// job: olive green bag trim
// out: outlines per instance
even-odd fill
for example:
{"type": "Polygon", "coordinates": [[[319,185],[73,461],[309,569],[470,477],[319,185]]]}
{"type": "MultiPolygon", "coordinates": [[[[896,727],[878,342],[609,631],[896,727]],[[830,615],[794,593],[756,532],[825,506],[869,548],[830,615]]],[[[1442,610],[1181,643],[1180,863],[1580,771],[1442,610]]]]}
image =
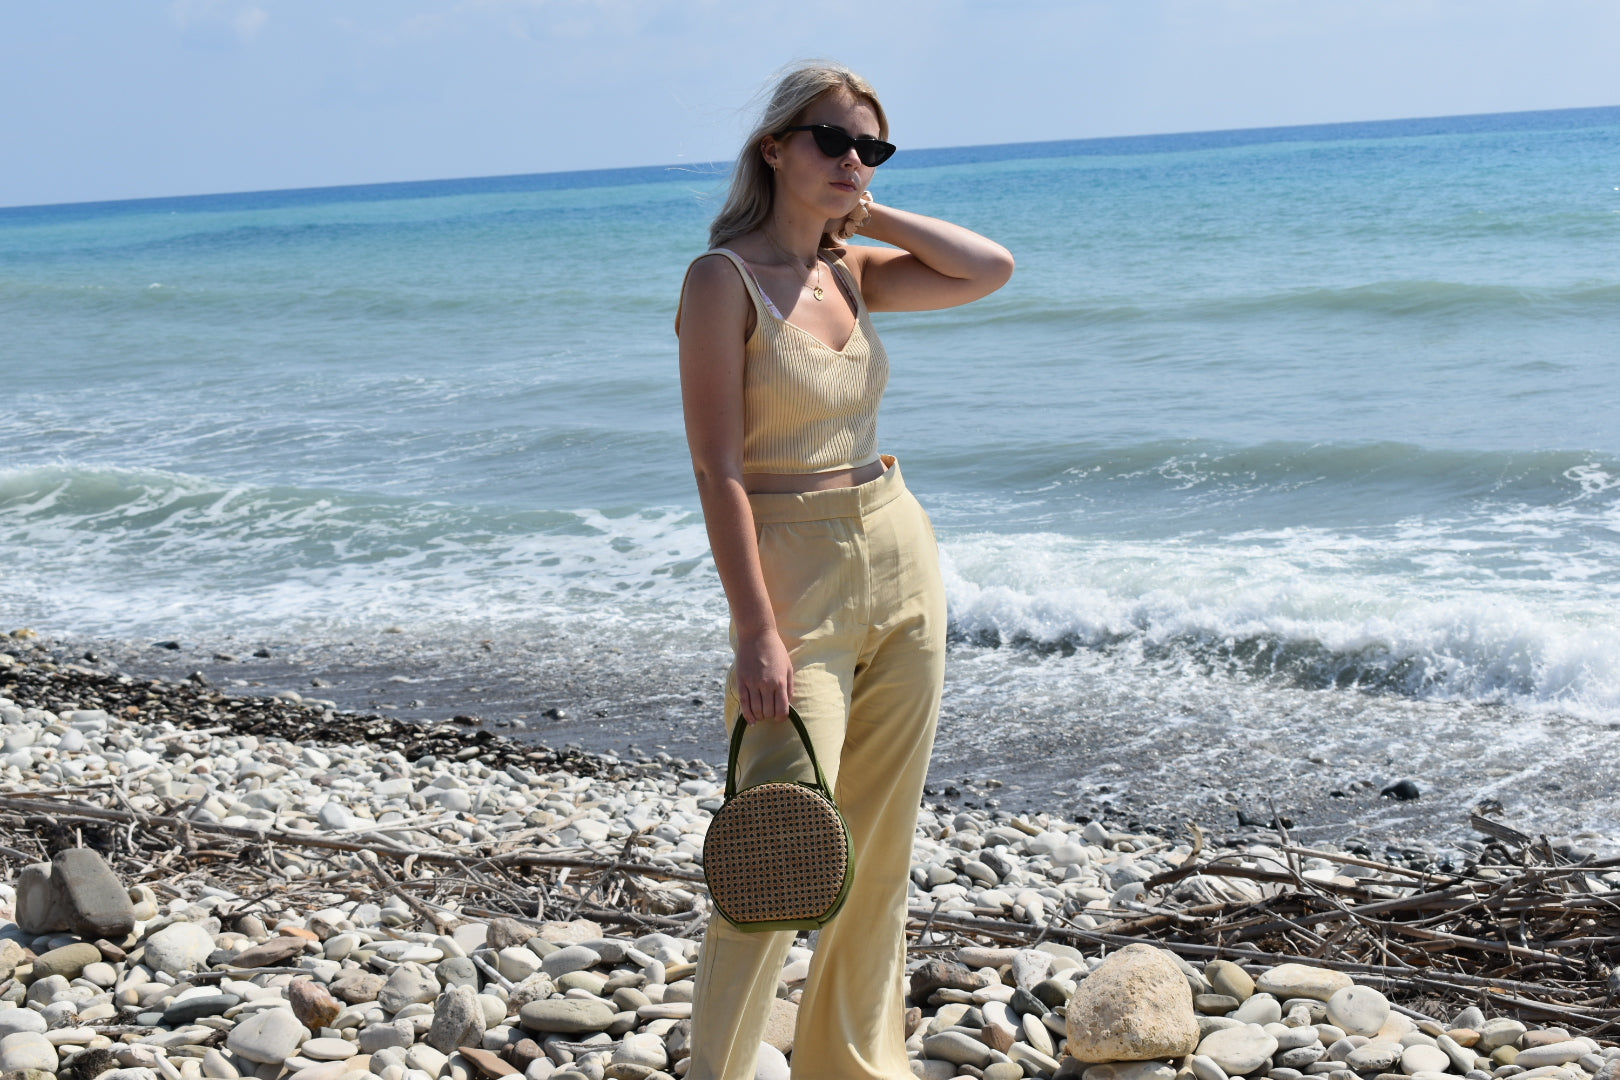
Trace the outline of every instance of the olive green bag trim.
{"type": "MultiPolygon", "coordinates": [[[[825,911],[817,917],[785,920],[738,922],[715,900],[715,908],[733,927],[745,932],[819,930],[838,913],[846,901],[855,870],[855,859],[848,826],[834,799],[804,723],[796,709],[790,706],[787,719],[794,727],[809,757],[815,779],[811,783],[784,777],[772,778],[738,791],[738,762],[743,737],[749,725],[740,714],[733,727],[730,741],[724,802],[715,815],[716,820],[739,794],[773,783],[786,783],[807,789],[824,800],[835,816],[841,829],[845,855],[845,873],[836,897],[825,911]]],[[[714,890],[707,859],[705,859],[705,879],[714,898],[714,890]]]]}

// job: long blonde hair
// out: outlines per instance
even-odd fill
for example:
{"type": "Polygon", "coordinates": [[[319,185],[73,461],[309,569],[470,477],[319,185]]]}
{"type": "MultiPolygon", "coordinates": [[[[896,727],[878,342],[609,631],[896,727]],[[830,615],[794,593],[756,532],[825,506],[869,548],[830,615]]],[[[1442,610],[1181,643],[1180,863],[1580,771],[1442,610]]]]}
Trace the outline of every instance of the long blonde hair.
{"type": "MultiPolygon", "coordinates": [[[[823,95],[841,88],[872,107],[877,116],[880,138],[887,139],[889,132],[887,117],[874,89],[863,77],[833,61],[808,61],[793,66],[781,76],[769,98],[758,123],[746,139],[734,167],[726,201],[711,224],[709,236],[710,248],[722,246],[732,239],[761,227],[771,214],[774,197],[774,173],[766,166],[761,153],[761,140],[795,124],[801,114],[823,95]]],[[[823,246],[832,242],[824,234],[823,246]]]]}

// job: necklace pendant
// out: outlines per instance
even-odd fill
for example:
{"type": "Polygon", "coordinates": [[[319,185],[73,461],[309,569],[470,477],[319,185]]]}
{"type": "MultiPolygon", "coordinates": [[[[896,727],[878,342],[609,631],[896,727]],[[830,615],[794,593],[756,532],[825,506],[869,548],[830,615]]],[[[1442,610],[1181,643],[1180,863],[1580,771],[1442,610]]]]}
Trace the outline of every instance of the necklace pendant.
{"type": "Polygon", "coordinates": [[[824,291],[819,285],[813,288],[812,293],[815,300],[820,301],[824,300],[824,291]]]}

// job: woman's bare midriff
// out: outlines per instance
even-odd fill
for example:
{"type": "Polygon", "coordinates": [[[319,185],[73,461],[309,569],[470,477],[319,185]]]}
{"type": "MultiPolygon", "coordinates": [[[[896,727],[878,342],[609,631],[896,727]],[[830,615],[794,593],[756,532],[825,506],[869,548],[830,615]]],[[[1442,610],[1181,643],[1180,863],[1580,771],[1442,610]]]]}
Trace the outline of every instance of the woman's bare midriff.
{"type": "Polygon", "coordinates": [[[869,464],[849,469],[828,472],[801,474],[745,473],[743,477],[744,488],[750,494],[794,494],[859,486],[878,478],[886,471],[887,465],[882,459],[869,464]]]}

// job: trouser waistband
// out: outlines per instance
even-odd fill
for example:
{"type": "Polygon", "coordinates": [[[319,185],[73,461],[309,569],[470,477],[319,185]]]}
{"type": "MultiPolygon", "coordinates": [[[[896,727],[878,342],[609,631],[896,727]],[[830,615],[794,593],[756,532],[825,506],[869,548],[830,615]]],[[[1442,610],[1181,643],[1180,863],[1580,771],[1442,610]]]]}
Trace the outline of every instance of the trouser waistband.
{"type": "Polygon", "coordinates": [[[797,493],[770,493],[750,494],[748,498],[757,524],[774,524],[842,518],[859,518],[876,511],[906,492],[899,464],[893,456],[882,454],[881,459],[888,468],[879,477],[858,486],[797,493]]]}

